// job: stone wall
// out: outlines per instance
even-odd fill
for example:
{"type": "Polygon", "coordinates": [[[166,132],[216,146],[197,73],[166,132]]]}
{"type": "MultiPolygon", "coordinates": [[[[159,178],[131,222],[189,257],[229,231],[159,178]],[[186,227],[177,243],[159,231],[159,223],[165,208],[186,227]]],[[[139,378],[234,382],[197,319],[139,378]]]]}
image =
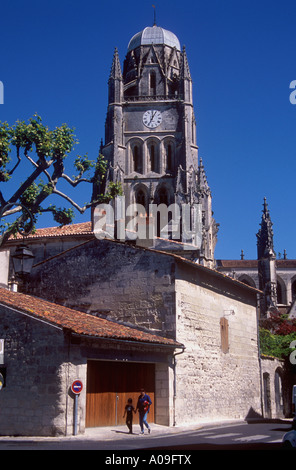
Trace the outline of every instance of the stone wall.
{"type": "Polygon", "coordinates": [[[244,290],[233,285],[230,287],[227,282],[217,278],[215,283],[211,276],[205,274],[202,278],[194,274],[193,270],[185,271],[179,267],[176,284],[177,298],[177,340],[187,345],[185,352],[177,358],[177,422],[190,422],[240,418],[244,418],[252,412],[261,413],[260,390],[260,376],[257,337],[256,303],[254,297],[248,296],[244,290]],[[223,352],[221,345],[221,318],[225,318],[228,325],[228,352],[223,352]]]}
{"type": "Polygon", "coordinates": [[[0,408],[1,412],[0,429],[0,434],[11,435],[39,435],[52,436],[67,433],[67,425],[73,428],[73,408],[71,404],[72,399],[68,393],[71,382],[78,374],[85,379],[86,367],[81,364],[81,358],[78,363],[74,360],[70,367],[68,361],[68,346],[62,331],[47,324],[31,318],[24,314],[18,313],[5,307],[0,306],[1,323],[0,328],[0,337],[4,339],[5,349],[4,353],[6,372],[6,385],[0,392],[0,408]]]}
{"type": "Polygon", "coordinates": [[[87,359],[117,361],[150,362],[155,364],[155,422],[164,425],[172,425],[172,401],[170,390],[172,367],[171,351],[161,347],[125,342],[118,342],[87,338],[71,338],[66,331],[22,313],[0,305],[0,338],[4,339],[5,353],[6,382],[0,393],[0,435],[46,436],[73,435],[74,429],[74,395],[71,390],[71,383],[78,378],[83,381],[83,389],[78,399],[78,413],[77,430],[78,434],[84,433],[85,427],[87,392],[87,359]]]}
{"type": "Polygon", "coordinates": [[[78,247],[37,266],[32,273],[29,293],[66,306],[110,319],[148,329],[152,332],[158,332],[169,337],[175,337],[175,301],[174,278],[174,262],[173,258],[131,246],[105,240],[94,240],[88,244],[78,247]]]}
{"type": "Polygon", "coordinates": [[[263,401],[264,413],[264,418],[277,418],[290,417],[292,410],[292,393],[290,381],[291,377],[291,372],[287,371],[285,361],[274,357],[262,355],[261,359],[263,390],[262,397],[263,401]]]}

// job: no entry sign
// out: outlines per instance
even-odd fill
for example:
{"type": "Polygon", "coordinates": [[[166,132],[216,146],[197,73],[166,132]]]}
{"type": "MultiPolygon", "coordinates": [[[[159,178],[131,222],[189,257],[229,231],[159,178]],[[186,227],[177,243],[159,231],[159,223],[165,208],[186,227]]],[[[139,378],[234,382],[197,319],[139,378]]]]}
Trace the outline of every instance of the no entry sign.
{"type": "Polygon", "coordinates": [[[71,389],[74,394],[80,394],[83,388],[83,385],[81,381],[77,379],[72,383],[71,388],[71,389]]]}

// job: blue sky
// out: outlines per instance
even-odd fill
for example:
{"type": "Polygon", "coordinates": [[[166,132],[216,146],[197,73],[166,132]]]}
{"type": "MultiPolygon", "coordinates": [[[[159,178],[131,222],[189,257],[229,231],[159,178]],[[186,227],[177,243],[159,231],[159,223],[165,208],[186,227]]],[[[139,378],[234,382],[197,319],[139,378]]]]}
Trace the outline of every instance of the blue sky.
{"type": "MultiPolygon", "coordinates": [[[[1,47],[0,80],[4,85],[4,104],[0,105],[0,121],[7,121],[12,125],[17,119],[28,120],[36,111],[51,128],[65,123],[75,128],[79,143],[72,155],[88,153],[90,158],[96,158],[103,133],[107,104],[107,85],[114,49],[118,48],[122,65],[130,38],[145,27],[153,24],[153,11],[152,4],[156,5],[157,24],[175,33],[186,48],[193,82],[194,104],[197,121],[197,140],[212,192],[214,216],[220,227],[215,255],[217,259],[238,259],[242,248],[247,259],[256,258],[256,234],[259,228],[263,198],[267,199],[274,227],[275,251],[280,254],[286,248],[288,258],[296,258],[295,233],[296,229],[294,184],[296,171],[296,106],[289,102],[290,82],[296,79],[295,52],[296,2],[292,0],[209,0],[205,1],[185,0],[181,2],[174,0],[133,0],[105,2],[98,0],[11,0],[2,4],[0,11],[0,41],[1,47]]],[[[75,198],[82,204],[90,198],[90,187],[79,187],[75,198]]],[[[40,226],[54,225],[52,219],[40,218],[40,226]]],[[[83,217],[77,215],[75,221],[89,220],[90,215],[88,211],[83,217]]],[[[14,180],[15,185],[24,177],[23,169],[14,180]]]]}

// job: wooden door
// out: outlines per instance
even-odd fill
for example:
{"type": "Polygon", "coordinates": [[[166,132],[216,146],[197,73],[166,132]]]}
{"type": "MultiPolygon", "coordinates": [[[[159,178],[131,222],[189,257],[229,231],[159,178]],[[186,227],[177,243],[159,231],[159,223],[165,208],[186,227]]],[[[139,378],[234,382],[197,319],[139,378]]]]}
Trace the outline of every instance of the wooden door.
{"type": "MultiPolygon", "coordinates": [[[[132,398],[135,409],[140,392],[140,388],[145,388],[152,401],[149,416],[149,422],[154,422],[154,411],[155,369],[154,364],[117,362],[107,361],[99,361],[89,360],[87,366],[86,427],[109,426],[125,424],[125,419],[123,419],[124,409],[127,402],[128,398],[132,398]]],[[[138,423],[138,412],[134,417],[134,423],[138,423]]]]}

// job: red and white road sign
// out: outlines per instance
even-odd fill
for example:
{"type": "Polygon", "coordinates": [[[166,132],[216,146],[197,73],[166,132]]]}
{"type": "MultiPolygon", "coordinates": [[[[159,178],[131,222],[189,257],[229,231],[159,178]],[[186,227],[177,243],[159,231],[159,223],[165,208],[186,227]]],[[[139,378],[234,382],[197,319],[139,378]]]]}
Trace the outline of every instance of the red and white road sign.
{"type": "Polygon", "coordinates": [[[81,381],[77,379],[72,383],[71,388],[71,389],[74,394],[80,394],[83,388],[83,385],[81,381]]]}

